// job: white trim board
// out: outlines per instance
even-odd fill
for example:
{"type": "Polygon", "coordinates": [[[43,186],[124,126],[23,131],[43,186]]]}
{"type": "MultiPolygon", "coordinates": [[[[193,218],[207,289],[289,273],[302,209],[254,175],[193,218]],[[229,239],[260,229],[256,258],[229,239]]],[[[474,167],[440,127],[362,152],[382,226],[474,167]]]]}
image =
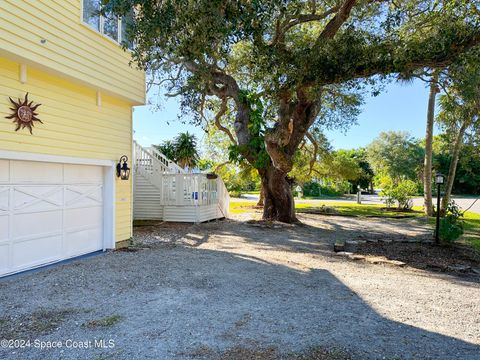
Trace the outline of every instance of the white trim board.
{"type": "Polygon", "coordinates": [[[0,159],[15,160],[33,161],[44,162],[59,163],[74,164],[89,165],[104,166],[110,167],[116,165],[116,161],[111,160],[91,159],[85,158],[73,157],[54,155],[35,153],[21,152],[12,151],[0,150],[0,159]]]}

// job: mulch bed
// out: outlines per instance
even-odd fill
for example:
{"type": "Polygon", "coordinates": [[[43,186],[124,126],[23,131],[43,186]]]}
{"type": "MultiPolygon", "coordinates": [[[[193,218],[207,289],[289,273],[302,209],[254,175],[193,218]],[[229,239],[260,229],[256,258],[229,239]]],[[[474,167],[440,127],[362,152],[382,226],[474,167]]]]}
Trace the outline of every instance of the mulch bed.
{"type": "Polygon", "coordinates": [[[408,266],[420,269],[440,271],[444,272],[467,273],[476,275],[480,275],[480,254],[473,249],[465,246],[437,246],[433,244],[423,243],[406,243],[402,242],[380,243],[366,243],[356,245],[355,254],[367,256],[380,256],[392,260],[403,262],[408,266]]]}

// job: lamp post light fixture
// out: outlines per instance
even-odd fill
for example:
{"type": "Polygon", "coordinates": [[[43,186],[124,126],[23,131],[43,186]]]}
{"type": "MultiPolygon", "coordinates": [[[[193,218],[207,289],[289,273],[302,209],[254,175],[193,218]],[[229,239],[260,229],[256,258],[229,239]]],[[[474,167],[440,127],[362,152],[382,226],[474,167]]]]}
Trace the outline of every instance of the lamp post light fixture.
{"type": "Polygon", "coordinates": [[[440,203],[441,195],[441,185],[444,183],[445,179],[444,175],[439,172],[437,172],[435,176],[435,182],[437,185],[437,202],[436,221],[435,242],[438,245],[440,241],[439,240],[440,219],[440,211],[441,201],[440,203]]]}
{"type": "Polygon", "coordinates": [[[120,159],[116,169],[117,171],[117,177],[118,177],[122,180],[128,180],[129,178],[130,173],[130,169],[128,166],[128,157],[125,155],[123,155],[120,159]]]}

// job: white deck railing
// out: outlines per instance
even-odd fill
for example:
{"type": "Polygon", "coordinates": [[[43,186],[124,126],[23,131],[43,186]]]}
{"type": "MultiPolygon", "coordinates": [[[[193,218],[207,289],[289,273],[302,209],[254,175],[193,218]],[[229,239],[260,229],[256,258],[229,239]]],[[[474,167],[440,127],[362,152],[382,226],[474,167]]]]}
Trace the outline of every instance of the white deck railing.
{"type": "Polygon", "coordinates": [[[195,205],[199,206],[216,204],[219,202],[218,179],[208,179],[206,174],[164,174],[162,177],[162,203],[166,205],[187,206],[195,205]]]}

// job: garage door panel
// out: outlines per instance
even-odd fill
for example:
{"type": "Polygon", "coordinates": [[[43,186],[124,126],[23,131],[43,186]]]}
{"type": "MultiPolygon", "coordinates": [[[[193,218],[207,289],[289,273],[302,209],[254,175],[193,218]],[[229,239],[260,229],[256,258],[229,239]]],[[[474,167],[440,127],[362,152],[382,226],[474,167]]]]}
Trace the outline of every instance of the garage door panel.
{"type": "Polygon", "coordinates": [[[65,238],[65,244],[67,252],[70,257],[75,256],[86,254],[91,252],[96,251],[102,248],[102,230],[98,228],[85,229],[80,231],[72,232],[67,232],[65,238]]]}
{"type": "Polygon", "coordinates": [[[7,212],[9,209],[9,189],[11,188],[4,186],[0,186],[0,214],[3,212],[7,212]]]}
{"type": "Polygon", "coordinates": [[[37,184],[44,183],[63,183],[63,165],[54,163],[33,162],[27,161],[11,161],[11,167],[10,182],[15,183],[33,183],[37,184]]]}
{"type": "Polygon", "coordinates": [[[30,267],[47,263],[58,260],[62,258],[62,238],[61,234],[56,236],[49,236],[41,238],[36,238],[24,241],[18,242],[12,244],[12,253],[13,255],[12,260],[13,270],[17,270],[30,268],[30,267]]]}
{"type": "Polygon", "coordinates": [[[82,186],[67,186],[65,194],[66,202],[66,206],[69,208],[81,207],[94,206],[101,206],[103,202],[103,187],[100,185],[86,185],[82,186]]]}
{"type": "Polygon", "coordinates": [[[98,184],[103,182],[103,167],[84,165],[72,165],[66,164],[64,170],[64,182],[72,184],[94,183],[98,184]]]}
{"type": "Polygon", "coordinates": [[[103,208],[99,206],[92,208],[85,208],[69,209],[65,210],[65,227],[66,231],[70,231],[88,226],[86,227],[98,226],[98,227],[102,226],[102,222],[103,208]]]}
{"type": "Polygon", "coordinates": [[[8,240],[9,232],[9,217],[5,215],[1,215],[1,212],[0,215],[0,242],[6,240],[8,240]]]}
{"type": "Polygon", "coordinates": [[[2,272],[6,272],[9,266],[8,262],[9,256],[9,245],[8,243],[6,244],[0,244],[0,275],[2,272]]]}
{"type": "Polygon", "coordinates": [[[12,234],[13,240],[19,238],[40,236],[43,234],[48,234],[62,231],[62,210],[56,210],[58,211],[42,212],[23,214],[17,214],[13,215],[12,228],[12,234]]]}
{"type": "Polygon", "coordinates": [[[13,204],[14,210],[24,212],[28,211],[32,212],[54,210],[63,206],[63,186],[55,186],[14,186],[13,204]]]}

